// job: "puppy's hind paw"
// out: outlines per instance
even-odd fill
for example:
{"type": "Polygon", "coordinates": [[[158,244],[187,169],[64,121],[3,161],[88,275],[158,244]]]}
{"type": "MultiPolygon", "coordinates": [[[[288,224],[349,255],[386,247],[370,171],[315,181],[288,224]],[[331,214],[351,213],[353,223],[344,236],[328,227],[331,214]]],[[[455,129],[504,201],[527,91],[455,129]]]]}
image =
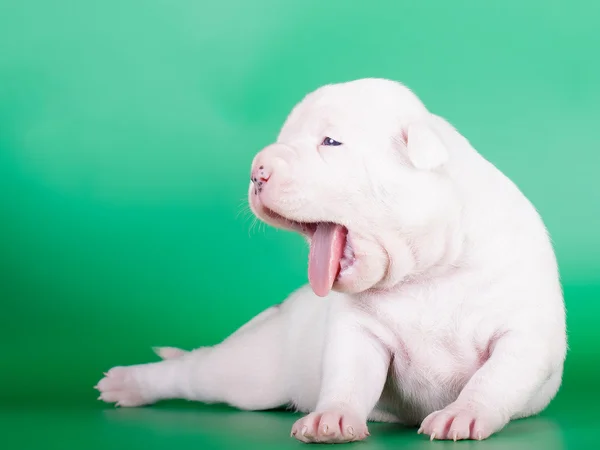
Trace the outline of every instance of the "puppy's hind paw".
{"type": "Polygon", "coordinates": [[[136,380],[135,375],[136,370],[135,367],[115,367],[108,371],[95,387],[100,393],[98,399],[108,403],[115,403],[115,406],[132,407],[148,404],[154,402],[143,391],[136,380]]]}

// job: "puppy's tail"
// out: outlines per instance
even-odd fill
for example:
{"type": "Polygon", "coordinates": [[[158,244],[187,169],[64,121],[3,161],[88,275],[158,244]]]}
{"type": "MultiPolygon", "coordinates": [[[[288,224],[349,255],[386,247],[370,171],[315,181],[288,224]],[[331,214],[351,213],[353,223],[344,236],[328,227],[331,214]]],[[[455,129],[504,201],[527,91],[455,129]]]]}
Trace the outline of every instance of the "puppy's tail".
{"type": "Polygon", "coordinates": [[[164,360],[172,359],[177,358],[187,353],[186,351],[178,348],[172,347],[153,347],[152,350],[160,357],[164,360]]]}

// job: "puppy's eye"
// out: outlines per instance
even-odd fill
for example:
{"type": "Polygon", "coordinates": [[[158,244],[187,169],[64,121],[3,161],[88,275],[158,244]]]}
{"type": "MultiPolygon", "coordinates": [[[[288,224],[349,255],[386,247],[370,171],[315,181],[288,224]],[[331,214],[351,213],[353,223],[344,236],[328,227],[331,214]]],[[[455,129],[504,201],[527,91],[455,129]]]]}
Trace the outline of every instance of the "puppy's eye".
{"type": "Polygon", "coordinates": [[[329,137],[325,137],[321,144],[321,145],[326,146],[339,146],[343,144],[329,137]]]}

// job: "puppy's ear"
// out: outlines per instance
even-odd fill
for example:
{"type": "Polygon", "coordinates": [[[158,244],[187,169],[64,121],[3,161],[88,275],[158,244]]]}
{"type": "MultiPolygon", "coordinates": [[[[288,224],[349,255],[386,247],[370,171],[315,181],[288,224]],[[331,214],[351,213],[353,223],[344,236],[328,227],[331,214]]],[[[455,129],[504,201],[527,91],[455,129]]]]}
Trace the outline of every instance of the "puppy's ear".
{"type": "Polygon", "coordinates": [[[423,121],[417,121],[408,125],[403,134],[406,145],[408,157],[414,167],[420,170],[433,170],[441,166],[447,162],[449,156],[445,145],[435,132],[423,121]]]}

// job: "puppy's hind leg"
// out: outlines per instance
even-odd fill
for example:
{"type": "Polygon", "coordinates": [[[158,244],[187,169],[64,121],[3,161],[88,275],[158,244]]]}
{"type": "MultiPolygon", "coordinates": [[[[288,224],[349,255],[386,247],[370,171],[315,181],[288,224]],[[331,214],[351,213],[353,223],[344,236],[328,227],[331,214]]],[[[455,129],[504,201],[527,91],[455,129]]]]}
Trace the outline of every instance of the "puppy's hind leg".
{"type": "Polygon", "coordinates": [[[185,350],[179,348],[171,347],[153,347],[153,351],[160,357],[164,360],[177,358],[187,353],[185,350]]]}
{"type": "MultiPolygon", "coordinates": [[[[278,307],[272,307],[262,312],[243,325],[230,336],[227,338],[230,339],[247,330],[248,328],[255,327],[273,315],[278,313],[279,309],[278,307]]],[[[153,351],[163,360],[172,359],[182,356],[187,353],[185,350],[173,347],[153,347],[153,351]]]]}
{"type": "Polygon", "coordinates": [[[283,316],[278,307],[273,307],[260,314],[221,343],[213,347],[205,347],[186,353],[169,347],[163,356],[160,348],[156,351],[167,359],[162,362],[114,368],[107,372],[97,386],[101,393],[100,399],[123,406],[138,406],[164,399],[180,398],[210,403],[226,403],[242,409],[255,410],[269,409],[287,404],[290,400],[283,366],[285,325],[283,316]]]}

